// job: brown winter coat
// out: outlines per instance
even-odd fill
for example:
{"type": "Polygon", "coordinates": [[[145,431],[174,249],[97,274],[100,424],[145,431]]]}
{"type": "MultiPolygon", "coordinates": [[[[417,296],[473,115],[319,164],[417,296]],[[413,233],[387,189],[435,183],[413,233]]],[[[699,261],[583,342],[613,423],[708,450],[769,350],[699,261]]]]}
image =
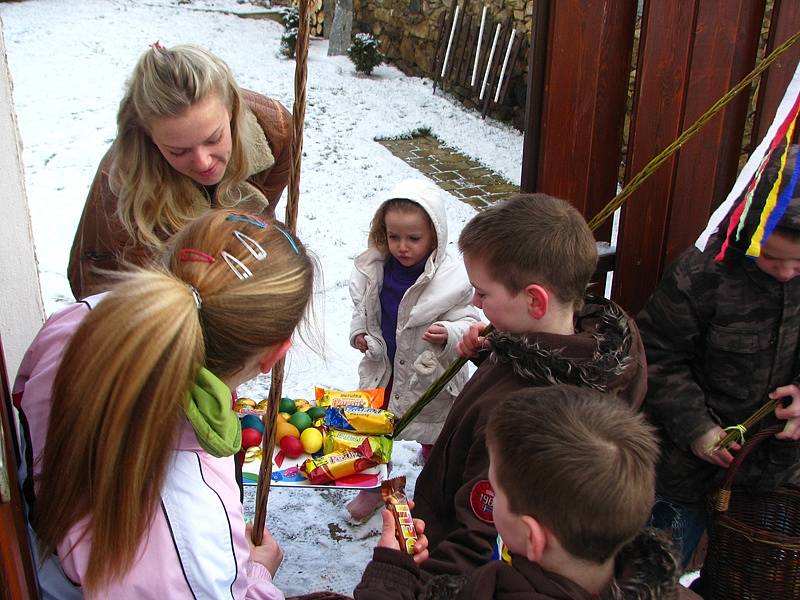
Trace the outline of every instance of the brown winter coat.
{"type": "MultiPolygon", "coordinates": [[[[120,271],[124,264],[143,265],[152,257],[153,250],[143,246],[130,236],[117,216],[118,198],[109,185],[109,171],[113,157],[113,145],[103,158],[92,183],[70,253],[68,275],[71,288],[76,300],[107,289],[110,279],[94,270],[120,271]]],[[[239,186],[245,199],[237,206],[267,216],[274,215],[276,205],[288,182],[291,163],[291,144],[293,133],[291,115],[279,101],[242,89],[243,98],[247,109],[242,134],[251,168],[250,176],[239,186]]],[[[205,190],[198,185],[196,192],[208,202],[205,190]]]]}
{"type": "Polygon", "coordinates": [[[361,581],[354,591],[355,600],[634,600],[688,600],[700,598],[693,593],[679,586],[678,579],[680,573],[678,563],[663,535],[653,530],[645,530],[617,555],[615,579],[598,595],[591,594],[566,577],[550,572],[518,555],[512,555],[512,565],[496,559],[486,563],[469,575],[443,575],[431,576],[421,571],[408,554],[385,548],[376,548],[371,562],[367,565],[361,581]]]}
{"type": "Polygon", "coordinates": [[[637,408],[643,400],[646,389],[646,371],[640,337],[635,324],[618,306],[605,299],[590,296],[576,319],[576,335],[537,334],[520,338],[501,333],[491,334],[492,352],[483,362],[456,399],[439,437],[416,483],[414,515],[426,521],[426,534],[429,540],[430,558],[422,568],[431,573],[467,573],[492,559],[497,535],[492,519],[490,499],[483,492],[488,482],[489,459],[485,441],[486,424],[493,408],[511,393],[527,388],[566,384],[588,387],[619,396],[637,408]]]}

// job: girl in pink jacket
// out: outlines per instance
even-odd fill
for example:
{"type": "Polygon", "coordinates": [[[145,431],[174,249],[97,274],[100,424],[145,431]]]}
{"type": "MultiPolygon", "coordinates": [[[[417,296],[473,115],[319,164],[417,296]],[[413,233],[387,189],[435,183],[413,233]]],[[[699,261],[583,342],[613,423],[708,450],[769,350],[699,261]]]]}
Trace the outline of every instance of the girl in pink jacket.
{"type": "Polygon", "coordinates": [[[231,389],[269,369],[288,351],[292,334],[305,312],[313,286],[313,264],[302,245],[279,223],[232,211],[213,211],[193,222],[176,236],[163,266],[131,271],[109,292],[69,307],[50,317],[27,353],[13,391],[25,425],[29,474],[27,493],[41,564],[40,579],[45,597],[146,598],[234,598],[283,599],[283,595],[271,582],[283,554],[267,531],[262,546],[254,547],[245,526],[232,459],[241,446],[240,422],[231,408],[231,389]]]}

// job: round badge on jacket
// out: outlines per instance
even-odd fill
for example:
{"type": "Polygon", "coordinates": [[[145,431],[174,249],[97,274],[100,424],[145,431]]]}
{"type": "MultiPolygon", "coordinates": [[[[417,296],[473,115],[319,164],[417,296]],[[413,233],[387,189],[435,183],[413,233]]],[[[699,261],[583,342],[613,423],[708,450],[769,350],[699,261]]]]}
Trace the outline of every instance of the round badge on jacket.
{"type": "Polygon", "coordinates": [[[469,501],[472,511],[478,519],[484,522],[494,524],[493,513],[493,509],[494,491],[489,480],[481,480],[475,483],[470,493],[469,501]]]}

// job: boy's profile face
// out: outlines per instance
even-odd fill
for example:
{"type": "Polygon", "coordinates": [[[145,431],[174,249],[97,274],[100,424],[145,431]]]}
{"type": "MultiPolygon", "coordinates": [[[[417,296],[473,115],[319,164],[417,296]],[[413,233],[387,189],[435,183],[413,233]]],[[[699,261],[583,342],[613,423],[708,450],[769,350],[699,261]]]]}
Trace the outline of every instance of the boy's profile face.
{"type": "Polygon", "coordinates": [[[489,446],[490,463],[488,477],[494,493],[493,508],[492,512],[495,526],[503,541],[511,552],[522,555],[526,555],[526,542],[525,533],[527,529],[521,522],[521,518],[512,512],[509,506],[509,501],[498,481],[494,467],[496,463],[494,450],[489,446]]]}
{"type": "Polygon", "coordinates": [[[775,230],[762,245],[760,256],[754,260],[758,268],[780,282],[785,283],[800,275],[800,243],[793,240],[775,230]]]}
{"type": "Polygon", "coordinates": [[[534,320],[529,316],[527,299],[524,293],[511,294],[503,284],[494,278],[481,258],[464,255],[464,262],[470,282],[475,289],[472,302],[475,307],[482,309],[487,319],[499,330],[511,333],[527,333],[535,330],[534,320]]]}

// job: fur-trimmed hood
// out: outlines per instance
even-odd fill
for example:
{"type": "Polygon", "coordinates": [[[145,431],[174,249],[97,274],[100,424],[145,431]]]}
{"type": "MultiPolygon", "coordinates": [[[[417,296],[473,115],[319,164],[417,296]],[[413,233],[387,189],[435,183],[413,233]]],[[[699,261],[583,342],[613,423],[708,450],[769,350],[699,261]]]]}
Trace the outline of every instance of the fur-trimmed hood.
{"type": "Polygon", "coordinates": [[[628,396],[630,403],[639,407],[646,391],[646,374],[643,348],[637,327],[631,318],[615,303],[602,297],[587,295],[583,309],[577,315],[575,321],[576,335],[540,334],[515,335],[500,331],[494,332],[488,336],[492,348],[486,359],[494,362],[507,363],[518,376],[540,385],[570,384],[628,396]]]}

